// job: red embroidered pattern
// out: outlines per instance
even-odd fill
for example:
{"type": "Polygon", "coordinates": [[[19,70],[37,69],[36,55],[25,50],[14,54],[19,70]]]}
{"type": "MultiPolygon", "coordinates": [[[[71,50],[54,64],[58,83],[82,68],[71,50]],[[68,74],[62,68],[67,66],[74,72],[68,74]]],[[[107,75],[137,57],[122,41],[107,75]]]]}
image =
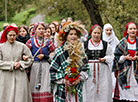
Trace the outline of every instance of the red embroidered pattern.
{"type": "Polygon", "coordinates": [[[91,38],[90,40],[91,42],[94,47],[95,47],[99,46],[101,39],[99,42],[95,44],[93,42],[91,38]]]}
{"type": "Polygon", "coordinates": [[[132,43],[129,39],[129,37],[127,37],[127,41],[131,44],[134,44],[136,41],[136,37],[135,39],[132,43]]]}
{"type": "Polygon", "coordinates": [[[33,101],[34,102],[53,102],[53,95],[51,93],[47,92],[43,92],[39,93],[32,93],[33,101]]]}
{"type": "Polygon", "coordinates": [[[36,42],[39,47],[42,46],[43,46],[44,42],[44,38],[42,44],[43,45],[39,45],[38,41],[35,35],[36,42]]]}

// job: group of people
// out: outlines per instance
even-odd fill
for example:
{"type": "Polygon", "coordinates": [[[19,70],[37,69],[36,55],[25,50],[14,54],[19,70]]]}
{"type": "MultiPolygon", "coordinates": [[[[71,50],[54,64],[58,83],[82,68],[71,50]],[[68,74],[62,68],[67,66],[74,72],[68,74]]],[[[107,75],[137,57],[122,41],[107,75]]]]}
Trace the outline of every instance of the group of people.
{"type": "Polygon", "coordinates": [[[64,18],[60,25],[56,20],[49,24],[49,25],[41,22],[33,24],[28,27],[24,25],[18,27],[14,25],[10,25],[6,24],[1,34],[0,43],[0,102],[110,102],[114,101],[125,102],[138,102],[138,47],[138,40],[137,36],[138,34],[137,27],[135,23],[131,22],[127,24],[124,33],[124,37],[119,41],[114,32],[111,24],[105,24],[103,28],[100,25],[96,24],[92,26],[88,33],[84,25],[79,21],[74,21],[70,18],[67,22],[64,18]]]}

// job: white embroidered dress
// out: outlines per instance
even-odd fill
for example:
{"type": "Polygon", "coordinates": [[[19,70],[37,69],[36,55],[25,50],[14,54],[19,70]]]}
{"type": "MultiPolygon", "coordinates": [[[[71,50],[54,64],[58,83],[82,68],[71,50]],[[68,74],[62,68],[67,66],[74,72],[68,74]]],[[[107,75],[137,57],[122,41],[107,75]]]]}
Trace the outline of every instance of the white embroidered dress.
{"type": "MultiPolygon", "coordinates": [[[[85,102],[111,102],[112,100],[112,85],[111,72],[111,68],[107,65],[111,64],[114,56],[112,52],[112,50],[109,44],[108,44],[105,56],[106,62],[108,64],[98,62],[98,60],[89,60],[89,62],[96,62],[94,63],[89,63],[90,68],[89,77],[87,81],[85,83],[83,91],[84,101],[85,102]],[[94,77],[96,81],[94,84],[94,77]],[[94,69],[95,71],[95,77],[94,74],[94,69]],[[98,64],[99,66],[99,71],[98,68],[98,64]],[[95,65],[95,70],[94,68],[95,65]],[[86,97],[85,95],[86,93],[86,97]]],[[[91,50],[101,50],[103,49],[103,45],[101,40],[99,46],[96,47],[92,45],[92,44],[89,39],[88,45],[88,49],[91,50]]]]}

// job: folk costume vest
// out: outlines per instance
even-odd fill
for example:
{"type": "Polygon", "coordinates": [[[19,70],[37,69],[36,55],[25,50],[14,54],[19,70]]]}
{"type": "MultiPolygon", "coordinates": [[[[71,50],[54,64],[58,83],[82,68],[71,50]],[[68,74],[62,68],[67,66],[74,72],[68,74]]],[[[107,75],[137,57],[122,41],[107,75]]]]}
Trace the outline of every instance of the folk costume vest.
{"type": "Polygon", "coordinates": [[[107,42],[103,41],[102,40],[103,45],[103,49],[101,50],[89,50],[88,48],[88,44],[89,40],[85,42],[84,43],[85,53],[87,54],[88,58],[88,60],[98,60],[98,58],[103,58],[105,56],[107,47],[107,42]]]}
{"type": "MultiPolygon", "coordinates": [[[[44,56],[48,56],[49,54],[48,46],[49,46],[49,40],[46,42],[43,40],[42,44],[41,45],[38,44],[38,41],[36,37],[31,38],[31,45],[32,45],[31,51],[32,50],[32,54],[34,56],[34,61],[40,61],[37,57],[37,55],[39,55],[39,54],[44,54],[44,56]],[[37,51],[39,52],[36,54],[37,51]],[[39,50],[40,47],[40,50],[39,50]],[[39,51],[38,50],[39,50],[39,51]],[[36,55],[35,54],[36,54],[36,55]],[[35,55],[35,56],[34,55],[35,55]]],[[[44,57],[41,61],[45,61],[44,57]]]]}

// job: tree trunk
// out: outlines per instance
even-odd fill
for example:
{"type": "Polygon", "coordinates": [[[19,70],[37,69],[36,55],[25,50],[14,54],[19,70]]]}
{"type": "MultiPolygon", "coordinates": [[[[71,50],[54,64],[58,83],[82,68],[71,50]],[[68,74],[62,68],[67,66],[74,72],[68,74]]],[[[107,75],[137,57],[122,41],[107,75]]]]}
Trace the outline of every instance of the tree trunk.
{"type": "Polygon", "coordinates": [[[98,9],[98,4],[97,6],[94,0],[82,0],[83,3],[87,10],[91,20],[92,25],[97,24],[98,24],[103,27],[103,22],[98,9]]]}

